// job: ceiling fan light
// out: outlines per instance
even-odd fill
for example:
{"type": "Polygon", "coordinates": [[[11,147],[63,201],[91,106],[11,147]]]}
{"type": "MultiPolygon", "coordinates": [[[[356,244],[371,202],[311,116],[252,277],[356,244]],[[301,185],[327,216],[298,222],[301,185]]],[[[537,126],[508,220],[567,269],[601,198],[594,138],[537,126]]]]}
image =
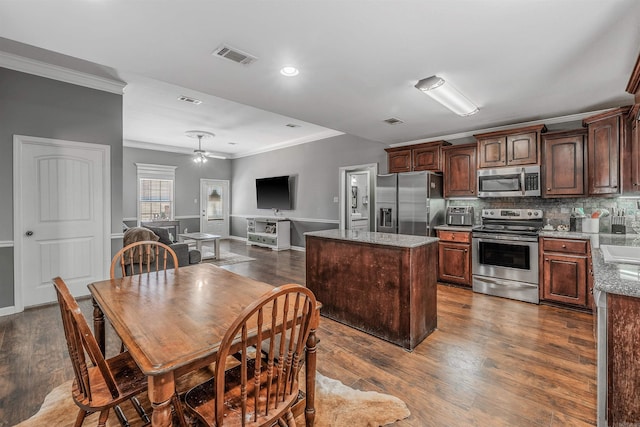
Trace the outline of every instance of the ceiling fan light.
{"type": "Polygon", "coordinates": [[[449,83],[440,77],[436,76],[432,76],[421,80],[414,86],[422,91],[441,104],[456,114],[462,116],[469,116],[478,112],[479,108],[449,83]]]}

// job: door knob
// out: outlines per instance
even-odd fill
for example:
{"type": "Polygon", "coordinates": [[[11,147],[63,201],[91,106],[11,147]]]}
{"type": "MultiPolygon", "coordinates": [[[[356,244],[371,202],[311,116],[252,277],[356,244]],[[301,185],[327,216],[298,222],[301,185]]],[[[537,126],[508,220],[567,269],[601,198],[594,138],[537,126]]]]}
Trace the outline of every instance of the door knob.
{"type": "Polygon", "coordinates": [[[30,237],[31,236],[34,234],[32,230],[31,232],[30,230],[26,232],[25,235],[30,237]]]}

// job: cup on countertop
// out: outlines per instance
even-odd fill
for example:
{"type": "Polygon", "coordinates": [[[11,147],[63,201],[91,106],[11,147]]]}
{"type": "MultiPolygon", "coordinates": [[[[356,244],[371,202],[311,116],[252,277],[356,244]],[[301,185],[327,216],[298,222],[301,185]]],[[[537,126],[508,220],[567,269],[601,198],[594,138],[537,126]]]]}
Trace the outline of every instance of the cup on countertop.
{"type": "Polygon", "coordinates": [[[599,233],[599,218],[583,218],[582,228],[582,232],[587,233],[599,233]]]}

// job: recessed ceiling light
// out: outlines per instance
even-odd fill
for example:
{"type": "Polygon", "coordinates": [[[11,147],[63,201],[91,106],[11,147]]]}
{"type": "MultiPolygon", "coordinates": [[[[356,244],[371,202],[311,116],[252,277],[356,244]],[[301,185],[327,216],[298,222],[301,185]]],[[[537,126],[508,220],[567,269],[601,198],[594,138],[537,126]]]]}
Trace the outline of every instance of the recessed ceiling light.
{"type": "Polygon", "coordinates": [[[295,67],[291,66],[284,66],[280,71],[281,74],[288,77],[296,76],[299,74],[299,70],[295,67]]]}

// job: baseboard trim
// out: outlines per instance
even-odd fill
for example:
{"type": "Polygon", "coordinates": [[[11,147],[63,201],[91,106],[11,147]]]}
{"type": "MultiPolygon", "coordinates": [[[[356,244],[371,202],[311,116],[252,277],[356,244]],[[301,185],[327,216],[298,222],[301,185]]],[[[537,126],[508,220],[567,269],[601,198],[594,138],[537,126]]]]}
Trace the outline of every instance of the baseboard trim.
{"type": "Polygon", "coordinates": [[[6,307],[0,308],[0,317],[18,313],[15,306],[8,306],[10,307],[6,307]]]}

